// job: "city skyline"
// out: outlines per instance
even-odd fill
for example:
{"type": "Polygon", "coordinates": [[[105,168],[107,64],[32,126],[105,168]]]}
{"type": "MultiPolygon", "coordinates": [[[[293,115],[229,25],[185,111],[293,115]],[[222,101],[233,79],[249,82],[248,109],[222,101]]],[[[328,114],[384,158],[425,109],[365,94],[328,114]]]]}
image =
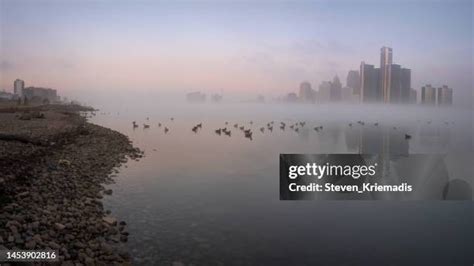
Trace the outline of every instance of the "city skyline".
{"type": "Polygon", "coordinates": [[[223,91],[227,94],[262,94],[276,96],[297,88],[303,79],[316,85],[337,75],[344,81],[349,70],[359,69],[360,61],[370,62],[377,66],[379,61],[376,51],[385,45],[396,50],[393,61],[411,69],[411,87],[420,92],[422,86],[429,83],[438,88],[446,84],[455,90],[455,100],[466,101],[472,96],[472,2],[458,0],[454,4],[428,1],[395,3],[388,1],[381,3],[361,1],[356,3],[343,1],[291,3],[243,2],[222,3],[212,2],[143,2],[135,3],[123,1],[113,5],[106,1],[96,2],[18,1],[0,0],[1,40],[0,89],[12,89],[13,80],[20,77],[29,84],[60,89],[67,95],[100,89],[104,94],[108,91],[138,91],[177,92],[181,95],[185,92],[198,90],[210,93],[223,91]],[[384,23],[379,22],[381,12],[384,12],[384,23]],[[418,20],[421,14],[425,20],[418,20]]]}

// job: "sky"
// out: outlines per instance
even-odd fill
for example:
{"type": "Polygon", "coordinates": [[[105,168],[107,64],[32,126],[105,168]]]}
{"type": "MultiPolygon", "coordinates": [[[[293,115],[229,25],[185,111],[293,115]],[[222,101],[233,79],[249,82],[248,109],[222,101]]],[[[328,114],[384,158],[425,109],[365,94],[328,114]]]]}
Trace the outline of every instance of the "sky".
{"type": "Polygon", "coordinates": [[[361,61],[378,66],[381,46],[393,47],[393,62],[412,70],[412,87],[419,90],[423,84],[431,84],[437,87],[446,84],[455,90],[455,102],[464,102],[473,97],[472,78],[473,70],[473,1],[401,1],[196,1],[129,1],[97,0],[48,1],[0,0],[0,90],[11,91],[15,78],[21,78],[29,85],[57,88],[62,95],[78,97],[92,91],[99,94],[141,92],[148,92],[154,95],[162,93],[182,93],[198,90],[210,93],[221,92],[225,95],[254,95],[261,94],[275,96],[297,90],[301,81],[310,81],[315,89],[321,81],[329,80],[338,74],[344,85],[348,70],[358,69],[361,61]]]}

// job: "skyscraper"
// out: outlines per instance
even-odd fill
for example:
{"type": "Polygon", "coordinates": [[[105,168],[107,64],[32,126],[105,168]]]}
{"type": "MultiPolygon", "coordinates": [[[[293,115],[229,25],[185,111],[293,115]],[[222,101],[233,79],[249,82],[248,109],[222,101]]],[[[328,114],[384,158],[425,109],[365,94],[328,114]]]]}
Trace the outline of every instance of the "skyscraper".
{"type": "Polygon", "coordinates": [[[383,102],[387,103],[390,102],[391,90],[392,60],[392,48],[386,47],[382,47],[381,49],[380,64],[380,88],[382,92],[382,98],[383,102]]]}
{"type": "Polygon", "coordinates": [[[331,84],[330,97],[330,101],[334,101],[333,102],[337,101],[341,101],[342,97],[342,85],[338,77],[339,76],[335,76],[332,81],[331,84]]]}
{"type": "Polygon", "coordinates": [[[315,92],[312,88],[311,84],[309,82],[305,81],[300,84],[299,97],[303,102],[314,102],[315,100],[315,92]]]}
{"type": "Polygon", "coordinates": [[[441,86],[443,87],[438,88],[437,95],[437,104],[441,106],[452,105],[453,91],[453,90],[446,85],[441,86]]]}
{"type": "Polygon", "coordinates": [[[410,90],[409,103],[414,104],[418,103],[417,102],[417,91],[415,89],[411,88],[410,90]]]}
{"type": "MultiPolygon", "coordinates": [[[[406,68],[402,68],[401,71],[400,81],[401,91],[401,102],[404,103],[408,103],[410,102],[411,92],[411,70],[406,68]]],[[[415,93],[415,98],[416,96],[416,91],[415,93]]]]}
{"type": "Polygon", "coordinates": [[[379,74],[380,70],[373,67],[373,65],[367,64],[365,62],[361,62],[360,69],[360,102],[376,102],[380,100],[380,95],[378,87],[379,74]]]}
{"type": "Polygon", "coordinates": [[[429,84],[422,87],[421,98],[421,103],[427,105],[436,105],[436,89],[429,84]]]}
{"type": "Polygon", "coordinates": [[[360,82],[360,78],[359,71],[355,70],[352,70],[348,72],[348,73],[346,81],[346,85],[347,87],[352,89],[352,93],[358,95],[360,94],[360,87],[361,83],[360,82]]]}
{"type": "Polygon", "coordinates": [[[411,78],[411,70],[409,69],[403,68],[399,65],[393,63],[391,67],[390,80],[390,86],[389,103],[408,103],[410,98],[411,78]]]}
{"type": "Polygon", "coordinates": [[[17,97],[22,98],[23,96],[23,92],[25,85],[24,81],[19,79],[16,79],[14,82],[14,93],[17,97]]]}

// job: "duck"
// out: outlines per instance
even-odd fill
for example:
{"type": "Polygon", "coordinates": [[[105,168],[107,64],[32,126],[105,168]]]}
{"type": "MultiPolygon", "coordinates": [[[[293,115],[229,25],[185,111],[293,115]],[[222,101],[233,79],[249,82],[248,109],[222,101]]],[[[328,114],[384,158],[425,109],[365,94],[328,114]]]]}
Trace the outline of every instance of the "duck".
{"type": "Polygon", "coordinates": [[[146,124],[143,124],[143,126],[145,129],[150,128],[150,125],[146,124]]]}
{"type": "Polygon", "coordinates": [[[250,132],[245,131],[245,138],[250,138],[248,139],[252,140],[252,132],[248,131],[250,132]]]}
{"type": "Polygon", "coordinates": [[[221,129],[220,128],[216,130],[215,129],[215,133],[219,135],[221,135],[221,129]]]}
{"type": "Polygon", "coordinates": [[[165,135],[169,130],[166,126],[164,129],[165,135]]]}
{"type": "Polygon", "coordinates": [[[234,124],[234,128],[238,128],[238,124],[234,124]]]}
{"type": "Polygon", "coordinates": [[[260,130],[263,134],[265,129],[264,127],[261,127],[260,130]]]}
{"type": "Polygon", "coordinates": [[[411,139],[411,135],[407,134],[405,134],[405,138],[406,140],[411,139]]]}

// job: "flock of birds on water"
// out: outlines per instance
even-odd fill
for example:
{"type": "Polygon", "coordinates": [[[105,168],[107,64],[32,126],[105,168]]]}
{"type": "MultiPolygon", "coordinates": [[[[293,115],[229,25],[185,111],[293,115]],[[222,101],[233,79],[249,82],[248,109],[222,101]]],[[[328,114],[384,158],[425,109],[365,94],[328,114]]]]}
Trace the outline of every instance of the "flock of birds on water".
{"type": "MultiPolygon", "coordinates": [[[[292,130],[298,133],[300,130],[306,126],[306,121],[299,121],[295,123],[289,124],[284,122],[280,122],[276,124],[275,121],[270,121],[264,126],[259,128],[260,133],[264,133],[267,131],[272,132],[277,124],[280,131],[284,131],[287,127],[292,130]]],[[[215,134],[219,135],[225,135],[230,137],[232,134],[232,127],[237,131],[241,130],[240,131],[244,133],[244,137],[252,140],[253,132],[250,127],[246,128],[244,124],[234,123],[231,127],[227,121],[225,123],[225,127],[221,128],[214,129],[215,134]]],[[[196,133],[204,127],[202,122],[191,127],[191,131],[196,133]]],[[[348,123],[348,127],[352,127],[356,124],[361,126],[365,126],[366,122],[360,120],[353,123],[348,123]]],[[[158,127],[163,129],[165,134],[171,130],[166,126],[165,127],[162,123],[158,123],[158,127]]],[[[324,127],[322,125],[318,125],[312,128],[314,131],[319,132],[323,131],[324,127]]],[[[407,141],[413,137],[405,132],[404,137],[407,141]]],[[[134,120],[132,124],[134,130],[140,126],[134,120]]],[[[143,129],[150,129],[150,124],[143,123],[143,129]]],[[[380,123],[376,122],[371,125],[378,127],[380,123]]],[[[254,124],[253,121],[248,122],[251,126],[254,124]]],[[[170,117],[170,121],[174,121],[174,117],[170,117]]],[[[431,124],[432,122],[430,119],[426,124],[431,124]]],[[[392,130],[396,130],[398,129],[395,125],[392,130]]],[[[148,116],[145,120],[149,121],[148,116]]],[[[449,121],[444,124],[448,125],[449,121]]]]}
{"type": "MultiPolygon", "coordinates": [[[[300,130],[306,126],[306,121],[300,121],[293,124],[288,124],[284,122],[279,122],[278,126],[281,131],[285,131],[287,127],[292,130],[298,133],[300,130]]],[[[247,128],[242,124],[237,123],[232,125],[235,130],[239,130],[244,133],[244,137],[252,140],[253,132],[251,128],[247,128]]],[[[220,135],[225,135],[230,137],[232,134],[231,128],[226,120],[224,128],[218,128],[214,130],[215,134],[220,135]]],[[[274,129],[275,121],[270,121],[264,126],[259,128],[262,134],[266,131],[272,132],[274,129]]],[[[201,123],[194,125],[191,129],[192,132],[196,133],[204,127],[202,121],[201,123]]],[[[356,124],[361,126],[365,126],[366,122],[359,120],[360,121],[348,123],[348,126],[352,128],[356,124]]],[[[166,126],[164,126],[161,122],[157,124],[159,128],[163,128],[165,135],[171,130],[166,126]]],[[[314,131],[319,132],[323,131],[324,127],[322,125],[318,125],[312,128],[314,131]]],[[[407,141],[412,138],[411,134],[404,133],[404,137],[407,141]]],[[[134,130],[140,126],[134,120],[132,124],[134,130]]],[[[143,129],[150,129],[150,124],[143,123],[143,129]]],[[[453,120],[452,122],[445,121],[444,123],[445,125],[454,124],[453,120]]],[[[372,126],[379,127],[379,122],[375,122],[372,126]]],[[[431,120],[425,121],[428,125],[433,124],[431,120]]],[[[393,126],[392,130],[398,130],[397,126],[393,126]]],[[[174,117],[170,117],[170,122],[174,121],[174,117]]],[[[89,115],[96,116],[95,112],[93,112],[89,115]]],[[[248,122],[252,127],[253,121],[248,122]]],[[[149,116],[145,119],[149,122],[149,116]]],[[[417,120],[418,123],[421,123],[421,120],[417,120]]]]}

